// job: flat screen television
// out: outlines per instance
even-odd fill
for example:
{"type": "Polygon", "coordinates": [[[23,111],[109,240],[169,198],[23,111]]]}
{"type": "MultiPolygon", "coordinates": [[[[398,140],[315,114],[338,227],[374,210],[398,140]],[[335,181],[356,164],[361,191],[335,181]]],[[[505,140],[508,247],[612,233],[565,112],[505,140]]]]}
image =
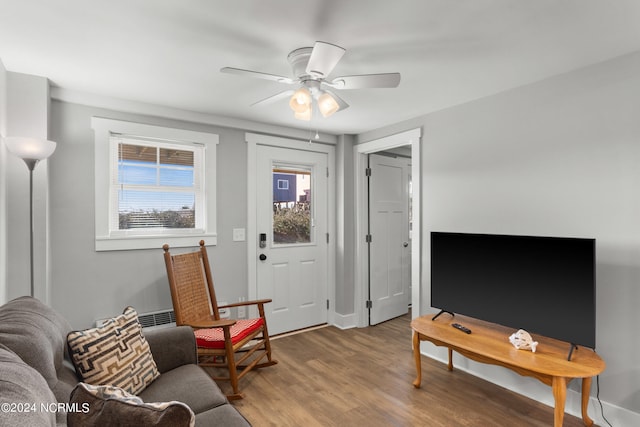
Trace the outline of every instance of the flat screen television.
{"type": "Polygon", "coordinates": [[[452,314],[456,313],[518,329],[524,329],[533,335],[538,334],[570,343],[595,349],[596,342],[595,331],[596,320],[595,303],[595,239],[437,232],[431,232],[431,306],[452,314]]]}

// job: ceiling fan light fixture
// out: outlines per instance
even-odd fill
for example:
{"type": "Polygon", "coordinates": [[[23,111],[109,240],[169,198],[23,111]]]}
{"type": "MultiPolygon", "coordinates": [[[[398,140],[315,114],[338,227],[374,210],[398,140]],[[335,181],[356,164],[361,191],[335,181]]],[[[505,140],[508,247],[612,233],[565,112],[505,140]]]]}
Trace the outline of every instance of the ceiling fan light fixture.
{"type": "Polygon", "coordinates": [[[312,100],[311,93],[306,87],[302,87],[295,91],[290,100],[289,104],[292,110],[296,113],[303,113],[310,108],[312,100]]]}
{"type": "Polygon", "coordinates": [[[349,75],[328,79],[345,53],[345,49],[339,46],[321,41],[316,41],[313,47],[304,47],[291,51],[287,58],[293,72],[293,78],[273,74],[230,67],[220,68],[221,72],[259,78],[283,84],[294,85],[290,90],[286,90],[250,105],[266,105],[273,102],[289,98],[289,105],[297,119],[309,121],[314,113],[313,108],[318,108],[323,117],[327,118],[337,112],[349,108],[349,104],[344,101],[334,90],[349,89],[386,88],[394,88],[398,86],[401,78],[400,73],[388,73],[349,75]]]}
{"type": "Polygon", "coordinates": [[[318,107],[321,113],[325,118],[330,116],[339,110],[340,108],[339,104],[331,94],[325,92],[320,95],[318,99],[318,107]]]}

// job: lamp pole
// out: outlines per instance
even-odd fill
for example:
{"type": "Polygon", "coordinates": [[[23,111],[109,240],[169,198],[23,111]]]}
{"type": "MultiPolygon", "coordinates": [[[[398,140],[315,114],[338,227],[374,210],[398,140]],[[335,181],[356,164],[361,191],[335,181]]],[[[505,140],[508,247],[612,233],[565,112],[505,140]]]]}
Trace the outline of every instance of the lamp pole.
{"type": "Polygon", "coordinates": [[[30,228],[30,295],[33,297],[35,293],[34,278],[34,227],[33,204],[33,171],[35,167],[39,160],[28,159],[24,159],[25,162],[29,170],[29,206],[30,228]]]}

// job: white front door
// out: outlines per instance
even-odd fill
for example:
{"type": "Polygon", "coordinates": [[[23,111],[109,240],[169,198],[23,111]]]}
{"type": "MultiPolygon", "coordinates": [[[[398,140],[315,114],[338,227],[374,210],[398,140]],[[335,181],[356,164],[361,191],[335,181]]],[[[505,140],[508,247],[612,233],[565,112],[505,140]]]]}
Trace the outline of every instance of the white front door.
{"type": "Polygon", "coordinates": [[[256,150],[256,228],[257,234],[256,285],[258,298],[269,298],[274,300],[265,306],[270,335],[277,334],[326,323],[328,314],[327,302],[328,278],[328,232],[327,173],[328,155],[324,153],[262,145],[257,145],[256,150]]]}
{"type": "Polygon", "coordinates": [[[409,187],[410,159],[392,157],[370,154],[369,159],[370,176],[369,181],[369,232],[371,236],[369,274],[369,288],[371,305],[370,312],[370,324],[374,325],[407,313],[410,299],[410,263],[411,257],[409,237],[409,187]]]}

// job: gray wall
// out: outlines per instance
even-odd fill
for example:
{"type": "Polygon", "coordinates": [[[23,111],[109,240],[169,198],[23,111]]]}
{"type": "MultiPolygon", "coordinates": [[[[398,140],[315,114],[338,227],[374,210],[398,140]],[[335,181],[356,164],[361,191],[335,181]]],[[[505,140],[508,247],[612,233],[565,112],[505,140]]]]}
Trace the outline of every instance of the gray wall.
{"type": "Polygon", "coordinates": [[[336,317],[336,325],[351,325],[355,323],[353,317],[354,312],[355,285],[354,278],[355,246],[355,186],[353,170],[353,148],[355,139],[354,135],[343,135],[339,137],[336,149],[336,200],[338,224],[336,252],[336,301],[335,305],[336,317]]]}
{"type": "MultiPolygon", "coordinates": [[[[620,420],[640,420],[640,342],[637,329],[640,324],[640,154],[640,52],[559,76],[359,136],[359,141],[367,141],[415,127],[423,128],[422,151],[423,258],[422,311],[429,310],[429,233],[434,230],[449,231],[589,237],[597,239],[597,351],[608,365],[600,380],[601,397],[616,411],[611,421],[616,425],[633,425],[620,420]]],[[[522,378],[503,369],[459,360],[457,365],[553,405],[553,400],[549,389],[532,380],[522,378]]],[[[445,358],[445,352],[423,343],[423,350],[438,358],[445,358]]],[[[599,410],[591,406],[590,414],[597,417],[599,410]]],[[[577,381],[570,387],[576,391],[581,383],[577,381]]]]}
{"type": "Polygon", "coordinates": [[[52,105],[51,136],[58,144],[55,156],[50,159],[50,183],[52,267],[52,306],[61,311],[75,328],[90,327],[95,319],[113,316],[130,304],[140,313],[172,307],[161,247],[151,250],[99,252],[94,251],[94,134],[90,124],[91,117],[96,116],[215,133],[221,137],[218,147],[218,246],[208,248],[219,301],[237,301],[240,296],[247,297],[247,269],[246,242],[232,242],[232,228],[246,227],[247,217],[246,190],[247,186],[246,147],[243,131],[207,125],[202,125],[112,111],[63,102],[54,101],[52,105]]]}

